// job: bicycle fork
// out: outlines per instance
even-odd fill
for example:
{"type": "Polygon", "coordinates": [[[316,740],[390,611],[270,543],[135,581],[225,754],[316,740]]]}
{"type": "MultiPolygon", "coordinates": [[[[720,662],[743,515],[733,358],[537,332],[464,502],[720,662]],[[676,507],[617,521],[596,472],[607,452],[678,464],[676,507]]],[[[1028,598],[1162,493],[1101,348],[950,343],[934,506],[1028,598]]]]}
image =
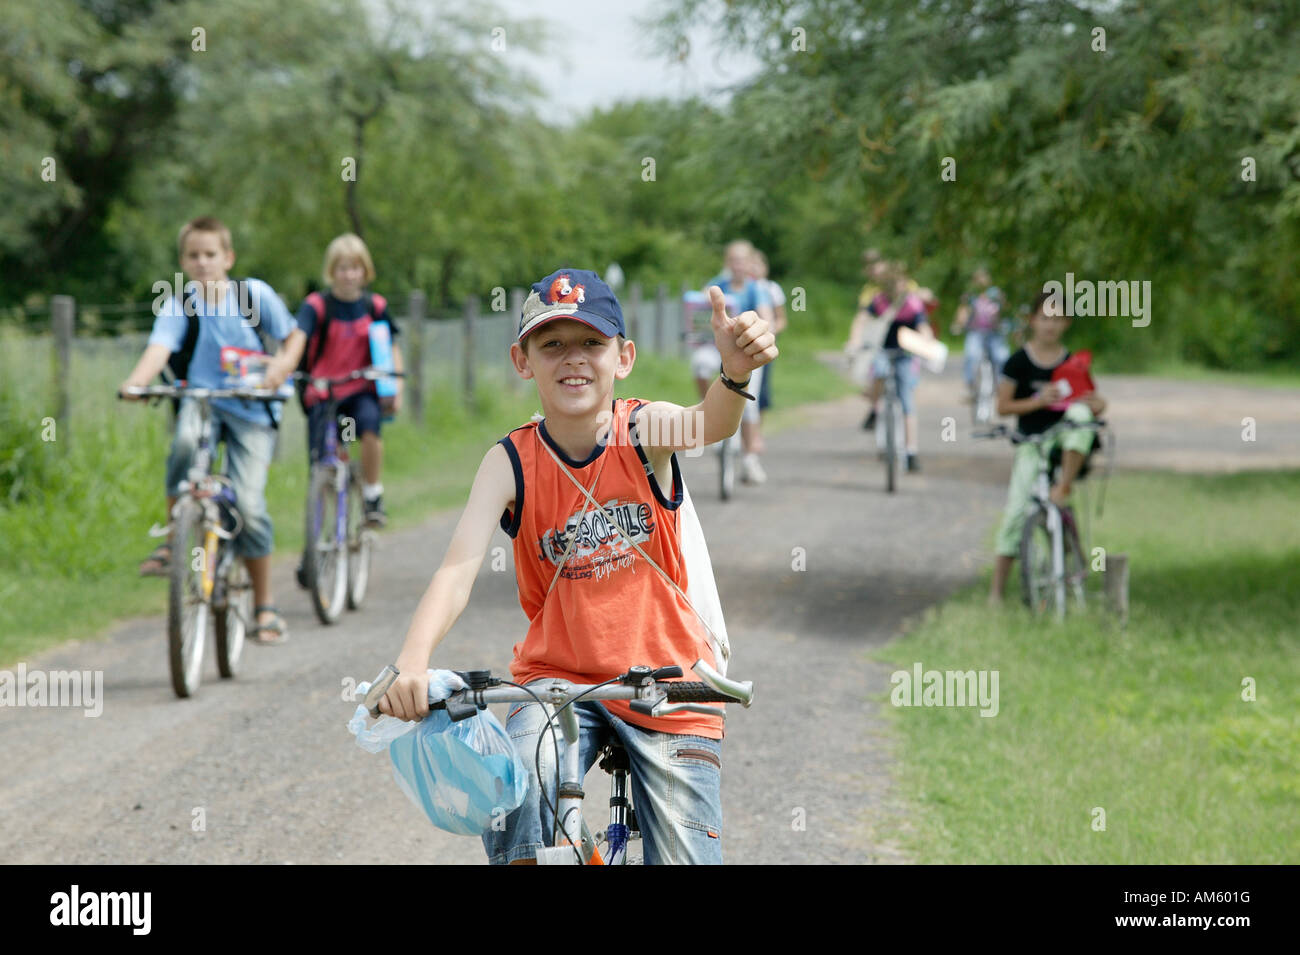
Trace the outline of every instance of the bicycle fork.
{"type": "Polygon", "coordinates": [[[1047,523],[1051,544],[1053,580],[1053,594],[1057,619],[1064,620],[1066,607],[1066,587],[1064,563],[1064,536],[1061,510],[1049,498],[1047,512],[1047,523]]]}
{"type": "MultiPolygon", "coordinates": [[[[574,865],[579,864],[604,864],[582,816],[583,789],[580,761],[579,730],[578,715],[572,706],[564,706],[559,714],[559,722],[564,741],[561,759],[561,782],[558,794],[558,804],[553,847],[542,847],[537,850],[536,864],[574,865]]],[[[551,707],[546,704],[548,715],[552,712],[551,707]]]]}

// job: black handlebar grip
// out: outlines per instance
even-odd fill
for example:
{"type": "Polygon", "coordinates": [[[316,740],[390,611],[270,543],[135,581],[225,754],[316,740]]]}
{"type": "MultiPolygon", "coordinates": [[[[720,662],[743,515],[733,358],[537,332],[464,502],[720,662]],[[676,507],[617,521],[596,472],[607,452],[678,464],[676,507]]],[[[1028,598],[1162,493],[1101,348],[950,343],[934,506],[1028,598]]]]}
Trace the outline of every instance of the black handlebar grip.
{"type": "Polygon", "coordinates": [[[473,703],[449,700],[446,703],[445,709],[451,721],[456,722],[473,717],[478,713],[478,707],[473,703]]]}
{"type": "Polygon", "coordinates": [[[646,716],[653,716],[655,702],[641,699],[635,699],[630,702],[630,707],[633,711],[646,716]]]}
{"type": "Polygon", "coordinates": [[[668,682],[660,685],[665,692],[669,702],[738,702],[735,698],[719,692],[711,686],[702,682],[668,682]]]}

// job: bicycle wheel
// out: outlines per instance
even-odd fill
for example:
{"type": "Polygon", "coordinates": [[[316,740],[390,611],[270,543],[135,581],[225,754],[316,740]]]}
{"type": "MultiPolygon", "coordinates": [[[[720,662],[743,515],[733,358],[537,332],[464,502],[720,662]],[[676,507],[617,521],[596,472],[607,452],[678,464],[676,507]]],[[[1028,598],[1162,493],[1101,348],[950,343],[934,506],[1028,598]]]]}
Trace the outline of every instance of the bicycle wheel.
{"type": "Polygon", "coordinates": [[[895,492],[898,460],[897,451],[897,439],[894,402],[891,397],[886,400],[883,413],[885,432],[884,460],[886,471],[886,489],[889,494],[895,492]]]}
{"type": "Polygon", "coordinates": [[[175,519],[171,567],[169,577],[168,636],[170,674],[173,690],[179,698],[189,698],[200,686],[209,612],[208,595],[204,591],[204,576],[211,571],[216,557],[215,546],[205,543],[207,529],[200,504],[190,498],[182,502],[175,519]]]}
{"type": "Polygon", "coordinates": [[[1056,607],[1055,581],[1052,563],[1052,536],[1049,529],[1047,511],[1039,505],[1026,517],[1021,537],[1020,554],[1022,596],[1027,607],[1038,616],[1044,614],[1056,607]]]}
{"type": "Polygon", "coordinates": [[[218,584],[223,590],[222,606],[214,606],[214,630],[216,654],[219,672],[222,679],[235,677],[242,656],[248,624],[253,615],[253,594],[251,580],[243,560],[236,558],[227,572],[225,581],[218,584]]]}
{"type": "Polygon", "coordinates": [[[328,625],[337,621],[345,603],[348,579],[346,540],[339,540],[338,515],[339,498],[334,466],[317,464],[313,469],[306,508],[304,542],[304,575],[318,619],[328,625]]]}
{"type": "Polygon", "coordinates": [[[364,504],[359,473],[353,466],[347,499],[347,577],[348,581],[347,596],[348,609],[360,609],[367,591],[373,535],[365,525],[364,504]]]}
{"type": "Polygon", "coordinates": [[[992,421],[995,402],[995,386],[993,368],[991,363],[986,357],[978,364],[975,394],[975,399],[972,404],[972,411],[974,423],[978,425],[984,425],[992,421]]]}
{"type": "Polygon", "coordinates": [[[1077,611],[1086,608],[1086,585],[1088,570],[1073,514],[1072,509],[1066,508],[1062,512],[1065,582],[1067,602],[1072,603],[1077,611]]]}
{"type": "Polygon", "coordinates": [[[735,480],[736,455],[733,447],[734,435],[721,440],[719,447],[719,487],[721,500],[726,501],[730,499],[734,492],[735,480]]]}

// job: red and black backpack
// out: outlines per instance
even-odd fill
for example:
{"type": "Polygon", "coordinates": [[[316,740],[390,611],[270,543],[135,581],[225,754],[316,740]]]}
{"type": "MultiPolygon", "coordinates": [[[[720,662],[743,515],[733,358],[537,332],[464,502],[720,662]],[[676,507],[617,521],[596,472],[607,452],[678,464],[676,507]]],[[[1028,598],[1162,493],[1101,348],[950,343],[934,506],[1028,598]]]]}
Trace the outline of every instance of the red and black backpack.
{"type": "MultiPolygon", "coordinates": [[[[327,341],[329,326],[338,310],[338,302],[330,292],[313,292],[306,295],[305,302],[313,308],[316,316],[316,323],[305,347],[298,367],[299,371],[309,374],[320,358],[327,341]]],[[[382,297],[368,291],[362,293],[364,313],[374,321],[378,319],[378,313],[386,309],[386,302],[382,297]]],[[[306,415],[305,392],[309,383],[299,378],[296,382],[296,390],[300,407],[306,415]]]]}

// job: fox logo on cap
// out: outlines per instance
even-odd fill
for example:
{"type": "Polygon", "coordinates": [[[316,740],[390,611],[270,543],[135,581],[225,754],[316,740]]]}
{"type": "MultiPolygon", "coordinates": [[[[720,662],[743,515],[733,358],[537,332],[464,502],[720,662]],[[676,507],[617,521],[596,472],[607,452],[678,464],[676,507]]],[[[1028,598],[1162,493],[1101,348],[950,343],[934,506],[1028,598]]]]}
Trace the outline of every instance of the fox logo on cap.
{"type": "Polygon", "coordinates": [[[551,304],[564,303],[580,304],[585,302],[585,287],[581,285],[573,285],[569,274],[561,274],[555,278],[550,287],[549,294],[551,304]]]}
{"type": "Polygon", "coordinates": [[[571,318],[586,324],[606,337],[627,336],[621,307],[609,286],[593,271],[566,267],[555,271],[533,284],[520,314],[518,339],[521,343],[527,335],[542,324],[561,318],[571,318]]]}

